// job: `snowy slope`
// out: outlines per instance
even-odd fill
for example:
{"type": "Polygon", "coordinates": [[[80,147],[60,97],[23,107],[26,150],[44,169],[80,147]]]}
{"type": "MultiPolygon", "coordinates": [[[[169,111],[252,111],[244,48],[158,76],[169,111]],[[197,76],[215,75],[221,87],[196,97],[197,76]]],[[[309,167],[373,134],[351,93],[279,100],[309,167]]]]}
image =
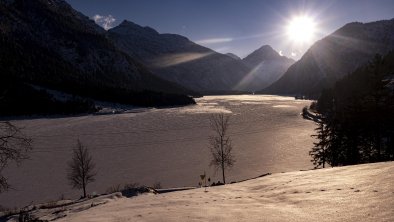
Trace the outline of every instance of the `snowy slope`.
{"type": "Polygon", "coordinates": [[[132,198],[109,198],[106,204],[91,208],[85,211],[72,212],[58,221],[394,221],[394,188],[393,184],[394,178],[394,162],[387,162],[309,171],[284,173],[280,173],[235,184],[217,187],[209,187],[206,193],[203,188],[155,195],[151,194],[143,195],[132,198]]]}

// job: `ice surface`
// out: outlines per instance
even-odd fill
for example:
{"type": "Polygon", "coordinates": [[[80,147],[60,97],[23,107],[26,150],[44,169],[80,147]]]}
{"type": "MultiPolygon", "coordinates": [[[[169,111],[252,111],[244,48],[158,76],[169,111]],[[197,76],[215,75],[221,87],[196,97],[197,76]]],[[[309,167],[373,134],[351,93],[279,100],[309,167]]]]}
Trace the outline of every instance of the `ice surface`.
{"type": "Polygon", "coordinates": [[[208,117],[213,113],[225,112],[231,115],[230,133],[233,140],[236,162],[234,168],[226,174],[228,182],[252,178],[267,172],[281,172],[312,168],[308,152],[313,145],[313,140],[310,136],[315,128],[314,123],[302,119],[299,114],[305,105],[309,105],[310,101],[297,101],[290,97],[266,96],[246,96],[208,96],[197,100],[198,105],[177,108],[159,109],[149,109],[142,112],[111,115],[84,116],[63,118],[44,118],[12,121],[17,125],[25,128],[25,132],[34,139],[34,148],[30,160],[24,161],[19,168],[12,165],[4,172],[15,189],[0,195],[0,205],[12,207],[59,199],[62,194],[67,198],[77,198],[80,192],[71,189],[66,179],[66,166],[78,138],[90,149],[97,166],[98,175],[95,182],[88,185],[88,193],[101,193],[111,186],[119,184],[138,182],[149,186],[158,181],[164,187],[195,186],[199,183],[199,175],[206,171],[213,181],[221,180],[219,173],[215,174],[215,170],[209,167],[210,157],[208,146],[208,138],[211,133],[208,117]],[[273,104],[293,106],[285,109],[273,108],[273,104]],[[238,105],[244,102],[261,102],[261,104],[249,103],[238,105]]]}
{"type": "Polygon", "coordinates": [[[293,108],[296,106],[288,105],[275,105],[271,107],[275,108],[293,108]]]}

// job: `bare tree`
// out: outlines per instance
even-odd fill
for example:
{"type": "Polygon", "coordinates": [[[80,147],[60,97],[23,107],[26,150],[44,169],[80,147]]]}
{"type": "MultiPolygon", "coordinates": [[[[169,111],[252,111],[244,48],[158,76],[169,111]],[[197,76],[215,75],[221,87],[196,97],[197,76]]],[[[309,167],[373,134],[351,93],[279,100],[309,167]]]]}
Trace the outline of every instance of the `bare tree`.
{"type": "Polygon", "coordinates": [[[222,113],[214,115],[210,116],[210,125],[213,131],[214,131],[214,135],[209,138],[210,145],[209,147],[212,155],[212,159],[210,165],[214,165],[217,169],[221,169],[222,173],[223,183],[226,184],[225,175],[225,170],[232,167],[235,163],[235,159],[232,153],[232,145],[230,137],[228,136],[229,120],[229,116],[226,116],[222,113]]]}
{"type": "Polygon", "coordinates": [[[86,196],[86,188],[87,184],[95,181],[96,172],[94,172],[95,165],[93,162],[92,157],[87,149],[78,139],[77,143],[77,147],[73,150],[73,154],[72,159],[68,164],[68,172],[67,177],[72,187],[78,189],[83,189],[83,198],[87,197],[86,196]]]}
{"type": "Polygon", "coordinates": [[[5,121],[6,122],[0,122],[0,193],[6,191],[10,188],[6,178],[2,175],[2,171],[7,167],[10,162],[15,162],[19,165],[22,160],[28,159],[27,152],[32,149],[32,140],[24,135],[21,131],[21,129],[15,126],[9,122],[5,121]]]}

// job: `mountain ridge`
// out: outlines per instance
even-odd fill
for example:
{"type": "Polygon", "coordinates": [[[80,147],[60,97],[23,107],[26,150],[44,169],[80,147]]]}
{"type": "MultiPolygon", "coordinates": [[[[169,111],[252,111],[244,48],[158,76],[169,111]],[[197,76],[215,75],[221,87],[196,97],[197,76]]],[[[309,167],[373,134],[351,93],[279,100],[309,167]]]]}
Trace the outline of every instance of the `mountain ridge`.
{"type": "Polygon", "coordinates": [[[269,46],[264,46],[252,53],[252,57],[263,49],[271,48],[271,52],[268,58],[261,58],[257,56],[258,64],[248,64],[249,58],[241,60],[237,55],[217,53],[213,50],[197,44],[191,41],[186,37],[175,34],[161,34],[149,27],[143,27],[130,21],[124,20],[120,25],[108,30],[108,38],[112,40],[117,46],[121,50],[139,59],[147,66],[158,76],[203,93],[213,93],[246,91],[251,92],[268,85],[281,76],[293,61],[285,57],[281,56],[269,46]],[[268,61],[261,68],[255,69],[264,60],[268,61]]]}
{"type": "Polygon", "coordinates": [[[255,85],[253,88],[254,91],[260,90],[259,86],[265,87],[271,84],[280,78],[286,71],[295,61],[292,59],[282,56],[269,45],[264,45],[259,48],[251,53],[242,60],[251,70],[249,74],[255,79],[260,80],[260,83],[255,85]]]}
{"type": "MultiPolygon", "coordinates": [[[[75,10],[66,2],[62,0],[48,0],[26,1],[20,0],[6,1],[2,0],[0,4],[0,31],[1,39],[0,44],[2,49],[0,53],[1,73],[2,80],[12,80],[13,84],[28,83],[96,99],[140,105],[153,105],[160,100],[170,105],[173,97],[182,100],[180,94],[193,94],[193,92],[175,84],[159,78],[150,73],[147,68],[137,61],[116,48],[105,36],[106,31],[81,13],[75,10]],[[149,91],[149,95],[142,92],[149,91]]],[[[188,100],[184,96],[184,103],[188,100]]]]}
{"type": "Polygon", "coordinates": [[[332,85],[339,79],[371,60],[375,54],[379,54],[384,55],[394,48],[394,19],[370,22],[368,23],[352,22],[345,25],[312,45],[299,61],[292,65],[284,75],[276,82],[261,91],[261,93],[284,94],[293,94],[318,95],[321,90],[332,85]]]}
{"type": "Polygon", "coordinates": [[[112,40],[118,48],[130,55],[137,57],[146,65],[158,76],[192,89],[202,92],[217,91],[225,91],[242,90],[243,88],[237,85],[248,71],[248,68],[241,62],[226,55],[221,54],[203,46],[198,45],[187,38],[183,36],[175,34],[161,34],[157,32],[153,32],[149,28],[140,26],[132,22],[125,20],[120,25],[108,30],[108,38],[112,40]]]}

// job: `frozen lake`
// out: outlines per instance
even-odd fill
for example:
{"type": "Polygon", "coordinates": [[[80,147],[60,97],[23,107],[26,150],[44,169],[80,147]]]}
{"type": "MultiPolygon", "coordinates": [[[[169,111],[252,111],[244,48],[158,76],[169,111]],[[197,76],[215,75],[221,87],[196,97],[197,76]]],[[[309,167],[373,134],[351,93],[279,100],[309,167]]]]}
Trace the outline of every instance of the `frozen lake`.
{"type": "Polygon", "coordinates": [[[242,96],[209,96],[197,99],[197,105],[179,108],[151,109],[138,113],[130,113],[111,115],[73,117],[63,118],[47,118],[13,121],[16,125],[24,127],[24,132],[33,138],[34,146],[30,160],[24,161],[20,167],[12,166],[6,169],[5,173],[14,189],[0,195],[0,205],[11,207],[58,199],[63,195],[67,198],[79,197],[80,191],[72,190],[66,179],[66,167],[78,138],[89,148],[96,163],[97,176],[95,182],[88,185],[88,192],[102,193],[110,186],[119,184],[134,183],[149,185],[160,182],[163,187],[188,186],[196,186],[199,181],[199,175],[206,171],[213,181],[221,180],[220,173],[209,167],[210,153],[208,146],[208,138],[212,133],[209,127],[209,115],[222,112],[230,114],[230,134],[233,141],[236,163],[232,170],[227,173],[227,182],[255,177],[268,172],[285,172],[313,168],[308,152],[314,144],[311,136],[316,125],[312,122],[304,120],[299,114],[304,106],[309,105],[310,101],[295,100],[291,97],[251,95],[242,96]]]}

